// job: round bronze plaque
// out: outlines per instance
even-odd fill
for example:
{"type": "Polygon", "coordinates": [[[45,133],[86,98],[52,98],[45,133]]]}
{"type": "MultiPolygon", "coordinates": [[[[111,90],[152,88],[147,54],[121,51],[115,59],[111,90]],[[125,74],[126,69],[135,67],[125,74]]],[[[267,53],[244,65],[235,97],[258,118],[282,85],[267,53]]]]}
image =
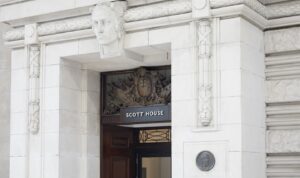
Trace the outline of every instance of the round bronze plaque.
{"type": "Polygon", "coordinates": [[[213,169],[215,165],[215,158],[213,154],[211,152],[207,151],[203,151],[199,153],[196,158],[196,164],[198,168],[202,171],[208,172],[209,171],[213,169]]]}

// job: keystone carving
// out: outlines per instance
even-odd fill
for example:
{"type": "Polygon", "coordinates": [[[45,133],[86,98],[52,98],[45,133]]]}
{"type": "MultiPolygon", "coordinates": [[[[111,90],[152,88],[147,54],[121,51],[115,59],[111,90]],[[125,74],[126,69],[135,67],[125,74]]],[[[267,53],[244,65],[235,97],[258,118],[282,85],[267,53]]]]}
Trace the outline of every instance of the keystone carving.
{"type": "Polygon", "coordinates": [[[113,57],[121,55],[123,52],[123,36],[124,38],[123,20],[122,15],[124,14],[126,7],[125,2],[117,1],[115,2],[103,1],[95,6],[92,10],[92,26],[93,30],[96,35],[100,49],[100,58],[106,58],[113,57]]]}

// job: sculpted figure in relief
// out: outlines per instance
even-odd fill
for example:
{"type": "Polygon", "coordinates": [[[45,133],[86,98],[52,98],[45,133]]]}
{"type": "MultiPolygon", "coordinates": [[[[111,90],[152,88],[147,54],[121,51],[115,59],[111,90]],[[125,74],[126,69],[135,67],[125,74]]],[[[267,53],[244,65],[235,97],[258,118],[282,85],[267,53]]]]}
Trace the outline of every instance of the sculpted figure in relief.
{"type": "Polygon", "coordinates": [[[102,2],[95,6],[92,10],[92,25],[94,32],[96,35],[98,42],[100,46],[100,54],[101,58],[111,57],[116,56],[120,54],[123,47],[123,43],[122,45],[124,31],[123,28],[123,21],[121,17],[122,12],[122,8],[118,8],[118,2],[102,2]]]}

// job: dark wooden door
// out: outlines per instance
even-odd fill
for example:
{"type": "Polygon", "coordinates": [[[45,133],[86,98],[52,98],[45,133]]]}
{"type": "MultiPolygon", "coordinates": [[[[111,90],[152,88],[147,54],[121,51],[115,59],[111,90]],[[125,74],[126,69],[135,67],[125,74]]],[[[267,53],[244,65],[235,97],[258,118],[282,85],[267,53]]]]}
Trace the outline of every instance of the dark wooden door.
{"type": "Polygon", "coordinates": [[[103,126],[103,135],[102,140],[103,138],[102,146],[103,150],[102,169],[102,178],[133,178],[134,169],[133,148],[133,131],[128,128],[108,126],[103,126]]]}

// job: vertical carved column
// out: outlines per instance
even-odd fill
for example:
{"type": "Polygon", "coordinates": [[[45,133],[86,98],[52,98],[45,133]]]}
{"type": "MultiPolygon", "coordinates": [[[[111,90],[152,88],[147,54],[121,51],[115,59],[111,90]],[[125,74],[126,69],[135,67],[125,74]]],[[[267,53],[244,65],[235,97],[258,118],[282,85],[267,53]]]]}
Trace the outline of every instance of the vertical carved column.
{"type": "Polygon", "coordinates": [[[212,62],[211,58],[212,38],[212,33],[211,24],[210,20],[206,19],[201,21],[196,22],[197,45],[198,71],[198,92],[197,90],[198,96],[198,126],[202,126],[206,127],[210,125],[213,117],[212,91],[212,62]]]}
{"type": "Polygon", "coordinates": [[[40,68],[40,50],[37,31],[37,24],[29,24],[25,25],[24,38],[25,45],[27,52],[27,60],[29,65],[28,74],[29,91],[28,98],[28,127],[29,131],[28,140],[28,171],[27,169],[28,174],[28,178],[35,177],[42,177],[42,164],[37,164],[37,162],[42,163],[42,159],[41,156],[43,152],[42,133],[40,127],[41,123],[40,112],[40,68]]]}
{"type": "Polygon", "coordinates": [[[29,57],[28,55],[30,67],[29,68],[29,101],[28,105],[29,109],[29,132],[30,130],[31,134],[35,134],[38,133],[39,129],[40,106],[39,87],[40,67],[40,51],[38,46],[36,45],[32,45],[28,46],[28,51],[29,57]]]}
{"type": "Polygon", "coordinates": [[[38,44],[37,28],[36,24],[25,25],[25,44],[27,48],[27,58],[29,62],[29,82],[28,115],[28,124],[29,130],[31,134],[37,134],[39,130],[40,110],[39,82],[40,74],[40,52],[38,44]]]}

